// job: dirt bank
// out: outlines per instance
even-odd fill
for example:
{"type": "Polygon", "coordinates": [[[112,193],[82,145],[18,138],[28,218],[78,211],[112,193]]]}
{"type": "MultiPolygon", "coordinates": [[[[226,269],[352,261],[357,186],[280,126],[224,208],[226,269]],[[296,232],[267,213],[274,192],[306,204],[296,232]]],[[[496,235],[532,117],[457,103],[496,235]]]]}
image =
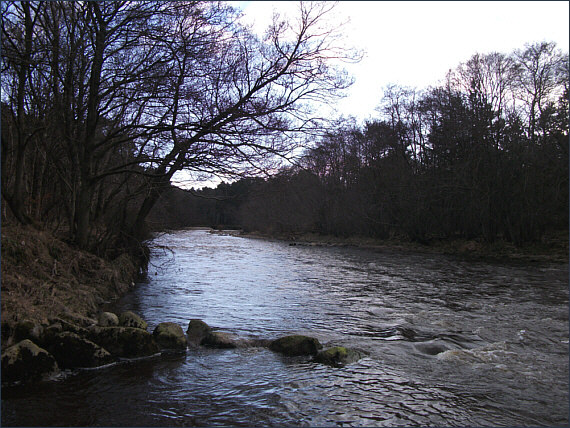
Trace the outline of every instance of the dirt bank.
{"type": "Polygon", "coordinates": [[[123,255],[110,262],[73,247],[45,231],[39,231],[31,227],[2,225],[1,248],[1,301],[2,347],[6,344],[10,336],[11,328],[16,322],[26,319],[41,323],[47,323],[50,318],[60,317],[78,321],[95,316],[100,304],[124,294],[133,284],[139,269],[127,255],[123,255]]]}

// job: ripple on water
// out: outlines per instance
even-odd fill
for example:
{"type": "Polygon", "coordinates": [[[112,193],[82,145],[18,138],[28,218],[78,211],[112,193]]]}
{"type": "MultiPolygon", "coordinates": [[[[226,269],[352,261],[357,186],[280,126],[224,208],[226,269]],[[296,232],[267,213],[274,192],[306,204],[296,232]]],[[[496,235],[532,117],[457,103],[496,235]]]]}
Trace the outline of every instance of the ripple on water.
{"type": "Polygon", "coordinates": [[[153,249],[149,279],[111,308],[118,312],[125,309],[137,311],[149,322],[149,330],[161,321],[174,321],[186,328],[189,319],[197,318],[240,337],[273,338],[287,334],[308,334],[318,338],[326,347],[340,345],[361,349],[367,357],[337,369],[312,362],[310,358],[281,356],[261,347],[229,350],[189,349],[187,353],[104,368],[105,375],[83,372],[34,389],[23,387],[3,391],[2,418],[3,425],[194,426],[198,425],[245,426],[395,426],[568,425],[568,266],[524,266],[468,262],[444,256],[365,251],[353,248],[291,247],[283,243],[212,234],[202,230],[167,233],[155,240],[160,247],[153,249]]]}

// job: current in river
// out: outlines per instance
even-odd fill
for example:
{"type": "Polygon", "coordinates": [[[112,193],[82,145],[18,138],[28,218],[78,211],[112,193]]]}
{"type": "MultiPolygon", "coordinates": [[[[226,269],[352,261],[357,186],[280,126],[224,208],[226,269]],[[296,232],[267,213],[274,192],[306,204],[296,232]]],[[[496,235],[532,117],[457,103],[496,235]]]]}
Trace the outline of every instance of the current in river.
{"type": "Polygon", "coordinates": [[[149,332],[161,321],[178,322],[185,330],[190,319],[200,318],[211,326],[241,338],[271,339],[291,334],[303,334],[315,337],[326,347],[339,345],[359,349],[366,357],[343,367],[331,367],[313,362],[310,357],[288,357],[257,346],[231,349],[190,348],[184,353],[123,362],[102,369],[74,371],[60,380],[2,390],[2,426],[483,426],[568,426],[569,380],[568,264],[546,263],[498,263],[467,260],[456,257],[399,251],[290,245],[286,242],[255,239],[201,230],[185,230],[162,234],[154,239],[148,278],[127,295],[107,307],[115,311],[132,310],[149,322],[149,332]]]}

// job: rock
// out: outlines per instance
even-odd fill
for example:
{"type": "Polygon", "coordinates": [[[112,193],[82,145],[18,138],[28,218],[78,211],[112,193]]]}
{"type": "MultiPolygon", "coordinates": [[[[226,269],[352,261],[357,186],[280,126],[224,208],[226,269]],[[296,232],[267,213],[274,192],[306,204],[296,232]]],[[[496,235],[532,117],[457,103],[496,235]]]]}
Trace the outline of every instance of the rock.
{"type": "Polygon", "coordinates": [[[199,319],[191,319],[188,326],[187,331],[188,341],[194,344],[199,344],[205,338],[207,334],[211,333],[212,330],[210,326],[203,321],[199,319]]]}
{"type": "Polygon", "coordinates": [[[67,331],[75,333],[82,337],[87,336],[88,332],[87,328],[78,325],[69,321],[65,320],[61,318],[55,318],[51,320],[50,319],[51,325],[57,325],[57,324],[61,325],[62,331],[67,331]]]}
{"type": "Polygon", "coordinates": [[[337,346],[320,352],[315,356],[314,361],[320,363],[332,366],[337,367],[357,361],[363,357],[363,354],[358,351],[340,346],[337,346]]]}
{"type": "Polygon", "coordinates": [[[282,353],[289,356],[310,355],[316,355],[322,346],[316,338],[309,337],[301,335],[293,335],[287,336],[275,340],[270,343],[269,348],[273,351],[282,353]]]}
{"type": "Polygon", "coordinates": [[[55,322],[44,329],[44,333],[41,339],[38,343],[41,347],[42,346],[47,349],[50,344],[54,343],[56,336],[64,331],[61,322],[55,322]]]}
{"type": "Polygon", "coordinates": [[[145,330],[147,329],[148,325],[141,317],[134,313],[130,311],[123,312],[118,318],[119,320],[119,326],[124,327],[128,327],[137,328],[145,330]]]}
{"type": "Polygon", "coordinates": [[[249,339],[245,339],[238,342],[238,346],[245,347],[259,347],[268,348],[272,341],[272,340],[261,338],[253,338],[249,339]]]}
{"type": "Polygon", "coordinates": [[[54,335],[63,332],[63,327],[61,323],[57,322],[50,325],[44,330],[44,335],[54,335]]]}
{"type": "Polygon", "coordinates": [[[420,352],[429,355],[437,355],[446,351],[450,349],[446,346],[442,344],[436,343],[419,343],[413,346],[420,352]]]}
{"type": "Polygon", "coordinates": [[[52,343],[47,347],[55,358],[61,368],[95,367],[104,365],[113,362],[114,359],[108,351],[91,341],[81,337],[75,333],[69,332],[58,333],[52,340],[52,343]]]}
{"type": "Polygon", "coordinates": [[[88,338],[95,343],[104,348],[114,356],[129,358],[133,358],[153,355],[159,352],[160,348],[155,341],[152,334],[140,328],[128,327],[109,327],[91,326],[89,330],[88,338]]]}
{"type": "Polygon", "coordinates": [[[59,369],[55,358],[44,349],[38,346],[28,339],[25,339],[10,347],[1,355],[1,372],[2,382],[8,382],[34,380],[57,372],[59,369]]]}
{"type": "Polygon", "coordinates": [[[59,319],[80,327],[85,328],[96,324],[96,320],[90,317],[81,315],[71,312],[69,313],[60,314],[59,319]]]}
{"type": "Polygon", "coordinates": [[[15,325],[14,330],[14,338],[15,342],[20,342],[26,339],[29,339],[34,342],[39,342],[43,334],[43,327],[39,324],[29,320],[22,320],[15,325]]]}
{"type": "Polygon", "coordinates": [[[161,348],[172,349],[186,349],[187,345],[187,340],[181,326],[175,323],[169,322],[164,322],[157,325],[153,332],[153,336],[156,342],[161,348]]]}
{"type": "Polygon", "coordinates": [[[103,312],[99,315],[98,320],[98,325],[102,327],[107,327],[118,326],[119,324],[119,319],[117,315],[113,313],[109,312],[103,312]]]}
{"type": "Polygon", "coordinates": [[[228,333],[220,332],[210,332],[205,335],[205,337],[201,340],[200,344],[207,347],[224,349],[235,348],[237,347],[237,345],[232,338],[228,333]]]}

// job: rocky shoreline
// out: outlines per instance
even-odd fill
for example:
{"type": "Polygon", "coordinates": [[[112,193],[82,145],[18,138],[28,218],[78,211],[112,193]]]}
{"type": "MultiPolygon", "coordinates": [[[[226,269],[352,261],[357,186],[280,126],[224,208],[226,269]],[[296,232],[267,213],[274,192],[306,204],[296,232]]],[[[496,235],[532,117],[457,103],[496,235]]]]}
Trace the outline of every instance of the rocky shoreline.
{"type": "Polygon", "coordinates": [[[2,350],[13,343],[15,324],[27,320],[46,327],[52,323],[48,321],[58,318],[81,325],[92,323],[100,310],[101,305],[122,296],[134,286],[141,269],[137,260],[127,254],[120,255],[113,260],[105,260],[91,253],[78,249],[49,232],[40,230],[30,226],[2,225],[1,248],[1,334],[2,350]]]}
{"type": "Polygon", "coordinates": [[[187,348],[200,346],[219,349],[227,349],[243,347],[264,347],[287,356],[309,356],[315,362],[337,367],[357,361],[365,355],[360,351],[339,346],[324,350],[317,338],[300,335],[292,335],[271,339],[242,339],[234,337],[228,333],[216,330],[197,318],[190,320],[185,334],[180,325],[170,322],[159,323],[151,334],[148,330],[148,325],[141,317],[129,310],[118,315],[110,312],[100,312],[97,322],[90,325],[80,325],[58,318],[51,320],[47,326],[27,320],[16,323],[14,338],[17,343],[7,348],[1,355],[2,386],[50,379],[66,370],[102,367],[124,360],[156,356],[172,352],[186,352],[187,348]]]}

